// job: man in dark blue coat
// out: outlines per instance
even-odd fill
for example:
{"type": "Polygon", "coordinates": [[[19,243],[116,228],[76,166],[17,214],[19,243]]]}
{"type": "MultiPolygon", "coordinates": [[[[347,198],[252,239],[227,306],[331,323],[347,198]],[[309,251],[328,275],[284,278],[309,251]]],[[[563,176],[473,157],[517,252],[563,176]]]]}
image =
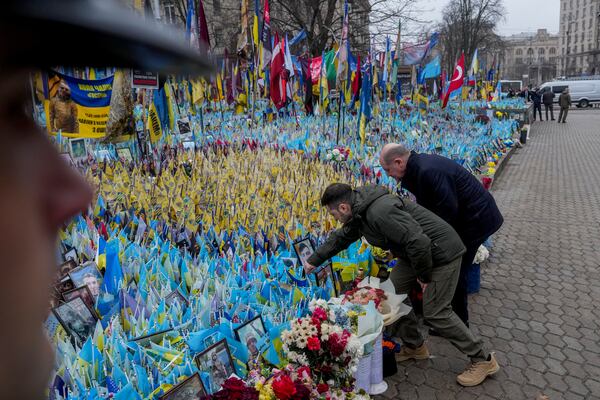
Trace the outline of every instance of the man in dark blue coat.
{"type": "Polygon", "coordinates": [[[499,229],[503,222],[503,218],[492,196],[472,174],[455,162],[442,156],[412,152],[398,144],[388,144],[383,147],[380,157],[380,164],[387,174],[401,182],[402,186],[413,194],[420,205],[432,211],[451,225],[459,235],[467,250],[462,260],[460,277],[452,303],[453,310],[468,327],[468,304],[466,270],[472,263],[479,247],[487,238],[499,229]]]}

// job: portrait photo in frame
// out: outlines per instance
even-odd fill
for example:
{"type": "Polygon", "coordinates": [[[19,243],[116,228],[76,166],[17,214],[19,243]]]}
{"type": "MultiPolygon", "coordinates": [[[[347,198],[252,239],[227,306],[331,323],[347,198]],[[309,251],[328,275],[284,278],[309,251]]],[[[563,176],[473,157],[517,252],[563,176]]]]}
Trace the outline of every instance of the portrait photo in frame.
{"type": "Polygon", "coordinates": [[[81,297],[76,297],[54,308],[52,310],[63,327],[78,344],[83,344],[88,337],[93,334],[96,324],[97,319],[94,312],[90,310],[81,297]]]}
{"type": "Polygon", "coordinates": [[[68,248],[63,254],[63,260],[66,262],[70,260],[72,260],[76,262],[77,263],[79,258],[78,257],[78,253],[76,249],[74,248],[68,248]]]}
{"type": "Polygon", "coordinates": [[[81,297],[84,302],[88,307],[91,310],[96,314],[95,309],[95,300],[89,289],[87,285],[79,287],[63,292],[62,296],[65,302],[69,302],[71,300],[76,297],[81,297]]]}
{"type": "Polygon", "coordinates": [[[235,334],[237,338],[247,350],[251,360],[257,359],[259,355],[259,350],[257,346],[257,343],[260,338],[266,334],[266,329],[262,320],[261,316],[257,316],[234,329],[235,334]]]}
{"type": "Polygon", "coordinates": [[[79,287],[87,285],[89,289],[95,300],[98,297],[103,280],[103,278],[97,267],[97,265],[91,261],[86,263],[71,271],[69,275],[75,287],[79,287]]]}
{"type": "Polygon", "coordinates": [[[130,149],[125,147],[123,148],[119,148],[116,150],[117,152],[118,157],[128,163],[133,161],[133,157],[130,149]]]}
{"type": "Polygon", "coordinates": [[[332,297],[336,297],[339,295],[337,281],[336,276],[334,273],[333,268],[331,263],[328,263],[318,268],[315,274],[317,286],[318,286],[326,290],[331,290],[330,294],[332,297]]]}
{"type": "Polygon", "coordinates": [[[70,152],[74,162],[77,162],[83,160],[87,157],[87,152],[85,140],[84,138],[78,138],[69,140],[70,152]]]}
{"type": "Polygon", "coordinates": [[[200,399],[205,396],[207,396],[206,390],[198,372],[197,372],[172,388],[158,399],[163,400],[183,400],[200,399]]]}
{"type": "Polygon", "coordinates": [[[223,339],[194,357],[194,360],[198,368],[202,372],[207,372],[210,376],[210,384],[208,388],[206,388],[210,394],[214,393],[220,389],[225,380],[231,376],[235,370],[233,361],[229,347],[225,339],[223,339]]]}

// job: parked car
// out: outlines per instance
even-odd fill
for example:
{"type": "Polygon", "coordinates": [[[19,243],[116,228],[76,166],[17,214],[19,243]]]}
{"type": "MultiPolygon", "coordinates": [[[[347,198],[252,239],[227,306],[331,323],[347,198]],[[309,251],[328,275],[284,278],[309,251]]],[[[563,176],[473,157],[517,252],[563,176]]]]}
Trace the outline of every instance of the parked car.
{"type": "Polygon", "coordinates": [[[542,95],[548,90],[552,90],[555,94],[554,103],[558,103],[558,99],[563,90],[568,87],[571,95],[572,103],[579,107],[587,108],[591,103],[600,103],[600,80],[581,80],[563,80],[548,82],[541,85],[540,90],[542,95]]]}

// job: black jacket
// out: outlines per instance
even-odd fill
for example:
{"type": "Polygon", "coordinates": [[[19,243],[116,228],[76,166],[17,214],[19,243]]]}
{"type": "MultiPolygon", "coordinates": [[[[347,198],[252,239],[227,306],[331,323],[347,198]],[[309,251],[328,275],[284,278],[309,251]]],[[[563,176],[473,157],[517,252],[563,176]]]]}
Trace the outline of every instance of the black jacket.
{"type": "Polygon", "coordinates": [[[503,218],[492,195],[486,190],[474,175],[452,160],[437,155],[423,154],[412,152],[408,161],[405,175],[402,180],[402,187],[414,194],[419,204],[433,212],[451,225],[460,236],[463,242],[467,245],[481,242],[498,230],[503,222],[503,218]]]}
{"type": "Polygon", "coordinates": [[[544,105],[552,105],[554,100],[555,95],[554,94],[552,90],[548,90],[543,94],[542,99],[544,105]]]}
{"type": "Polygon", "coordinates": [[[428,210],[410,201],[401,199],[382,186],[365,186],[354,190],[352,202],[352,219],[330,235],[325,243],[321,245],[307,261],[311,264],[317,266],[346,248],[363,235],[369,244],[388,250],[413,268],[418,278],[424,282],[431,282],[431,268],[447,264],[464,254],[465,248],[458,235],[451,226],[428,210]]]}
{"type": "Polygon", "coordinates": [[[539,93],[537,92],[530,92],[529,94],[529,98],[534,104],[535,105],[541,105],[541,97],[539,93]]]}

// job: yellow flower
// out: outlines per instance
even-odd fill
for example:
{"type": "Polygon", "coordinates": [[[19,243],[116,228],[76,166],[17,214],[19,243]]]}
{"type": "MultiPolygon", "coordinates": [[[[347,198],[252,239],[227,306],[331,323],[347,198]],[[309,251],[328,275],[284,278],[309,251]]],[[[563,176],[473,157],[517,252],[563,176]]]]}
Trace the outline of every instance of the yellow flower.
{"type": "Polygon", "coordinates": [[[275,399],[275,395],[272,389],[272,388],[271,384],[266,384],[268,385],[263,386],[262,390],[259,391],[259,400],[270,400],[275,399]]]}

